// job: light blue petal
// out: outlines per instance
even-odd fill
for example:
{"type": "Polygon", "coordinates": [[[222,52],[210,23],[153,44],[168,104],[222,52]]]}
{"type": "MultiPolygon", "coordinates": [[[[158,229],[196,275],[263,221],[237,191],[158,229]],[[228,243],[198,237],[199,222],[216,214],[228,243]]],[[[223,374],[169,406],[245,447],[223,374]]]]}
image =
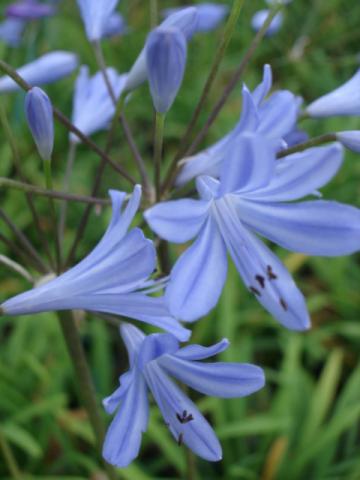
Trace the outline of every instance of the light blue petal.
{"type": "Polygon", "coordinates": [[[13,47],[17,47],[21,43],[23,32],[27,22],[21,19],[11,17],[6,19],[0,23],[0,39],[10,46],[13,47]]]}
{"type": "Polygon", "coordinates": [[[213,430],[206,420],[199,411],[196,406],[166,374],[155,362],[147,366],[144,373],[147,383],[160,409],[165,421],[168,425],[170,430],[177,441],[183,443],[191,449],[194,453],[208,461],[217,461],[221,460],[222,453],[220,444],[213,430]],[[185,423],[180,422],[177,416],[182,416],[185,411],[187,415],[192,415],[193,419],[185,423]]]}
{"type": "Polygon", "coordinates": [[[85,26],[87,38],[91,41],[96,41],[100,40],[106,31],[106,26],[114,11],[118,3],[118,0],[77,0],[78,6],[85,26]]]}
{"type": "MultiPolygon", "coordinates": [[[[37,86],[54,82],[71,74],[78,67],[78,61],[77,57],[74,53],[63,51],[53,51],[42,56],[32,62],[17,69],[17,73],[31,86],[37,86]]],[[[7,76],[0,77],[0,93],[21,90],[17,83],[7,76]]]]}
{"type": "Polygon", "coordinates": [[[105,411],[109,414],[113,414],[117,409],[121,400],[127,392],[133,381],[136,370],[131,370],[133,371],[128,371],[121,375],[119,381],[120,381],[120,385],[111,395],[107,397],[102,401],[105,411]]]}
{"type": "Polygon", "coordinates": [[[232,141],[228,148],[226,157],[221,166],[220,181],[221,185],[220,190],[220,194],[225,195],[223,194],[239,191],[253,190],[267,185],[275,172],[275,153],[270,143],[262,136],[248,133],[239,136],[236,140],[232,141]]]}
{"type": "MultiPolygon", "coordinates": [[[[218,27],[219,24],[223,21],[229,10],[229,8],[227,5],[211,3],[202,3],[196,5],[198,16],[198,21],[196,29],[196,32],[205,32],[210,31],[218,27]]],[[[162,14],[165,18],[171,15],[184,9],[184,7],[177,7],[173,8],[169,8],[162,11],[162,14]]]]}
{"type": "Polygon", "coordinates": [[[257,132],[264,135],[268,138],[274,139],[278,139],[283,137],[293,130],[296,124],[299,110],[299,106],[297,98],[291,92],[283,90],[285,91],[278,91],[272,94],[261,106],[258,113],[260,120],[260,124],[257,132]]]}
{"type": "Polygon", "coordinates": [[[128,353],[129,361],[130,368],[133,369],[135,365],[138,355],[140,348],[146,337],[140,329],[129,323],[123,322],[120,326],[120,334],[125,345],[128,353]]]}
{"type": "Polygon", "coordinates": [[[172,270],[169,284],[166,290],[165,297],[170,311],[175,317],[184,321],[193,321],[207,314],[216,304],[220,295],[226,278],[227,270],[227,258],[225,245],[211,216],[206,222],[201,231],[198,237],[191,247],[186,250],[177,261],[172,270]]]}
{"type": "Polygon", "coordinates": [[[338,141],[342,143],[342,145],[351,150],[357,153],[360,153],[360,130],[355,130],[357,131],[348,131],[338,132],[336,135],[338,141]]]}
{"type": "Polygon", "coordinates": [[[272,85],[272,73],[271,66],[267,64],[265,64],[263,70],[263,79],[261,83],[256,87],[252,93],[252,97],[254,102],[258,106],[262,103],[265,98],[269,93],[271,89],[272,85]]]}
{"type": "Polygon", "coordinates": [[[250,202],[244,200],[238,203],[238,211],[241,218],[248,226],[272,241],[289,250],[312,255],[333,256],[352,254],[360,249],[360,210],[354,207],[331,201],[309,201],[292,204],[286,204],[250,202]]]}
{"type": "Polygon", "coordinates": [[[209,202],[205,201],[189,199],[181,199],[157,204],[144,212],[144,216],[147,222],[153,231],[162,238],[175,243],[183,243],[195,237],[206,220],[209,207],[209,202]]]}
{"type": "Polygon", "coordinates": [[[149,407],[148,404],[146,383],[142,375],[138,373],[134,376],[133,380],[126,393],[122,398],[120,404],[119,409],[107,432],[103,448],[103,456],[107,462],[118,467],[126,467],[136,458],[139,452],[141,444],[142,433],[146,431],[148,420],[149,407]]]}
{"type": "Polygon", "coordinates": [[[219,342],[209,347],[204,347],[200,345],[193,345],[195,344],[188,345],[178,350],[175,355],[177,357],[186,360],[200,360],[208,358],[216,355],[222,352],[227,349],[230,343],[227,339],[223,339],[219,342]]]}
{"type": "Polygon", "coordinates": [[[220,191],[220,182],[217,180],[209,176],[201,176],[196,179],[196,187],[200,197],[204,200],[209,202],[218,196],[220,191]]]}
{"type": "Polygon", "coordinates": [[[223,398],[230,398],[247,396],[262,388],[265,383],[265,379],[263,370],[255,365],[247,364],[219,362],[215,363],[206,363],[184,360],[173,355],[169,354],[158,359],[158,364],[162,366],[167,372],[183,383],[203,394],[223,398]]]}
{"type": "Polygon", "coordinates": [[[253,293],[262,305],[283,325],[292,330],[304,330],[309,328],[310,322],[304,298],[296,286],[287,270],[277,257],[260,241],[247,230],[239,220],[234,201],[235,196],[227,196],[215,202],[214,214],[225,243],[232,258],[249,291],[253,293]]]}
{"type": "Polygon", "coordinates": [[[309,149],[304,152],[287,156],[277,161],[276,166],[276,174],[268,186],[262,189],[245,194],[247,199],[256,200],[267,202],[278,202],[295,200],[311,194],[316,190],[327,184],[338,171],[343,161],[343,150],[339,144],[333,144],[333,145],[309,149]]]}
{"type": "Polygon", "coordinates": [[[173,335],[169,334],[151,334],[146,337],[142,345],[139,353],[138,362],[138,369],[143,370],[149,362],[155,360],[164,355],[169,354],[176,353],[179,349],[179,342],[173,335]]]}
{"type": "Polygon", "coordinates": [[[104,26],[102,34],[102,38],[107,38],[125,34],[129,32],[126,22],[123,16],[119,12],[115,12],[108,18],[107,22],[104,26]]]}

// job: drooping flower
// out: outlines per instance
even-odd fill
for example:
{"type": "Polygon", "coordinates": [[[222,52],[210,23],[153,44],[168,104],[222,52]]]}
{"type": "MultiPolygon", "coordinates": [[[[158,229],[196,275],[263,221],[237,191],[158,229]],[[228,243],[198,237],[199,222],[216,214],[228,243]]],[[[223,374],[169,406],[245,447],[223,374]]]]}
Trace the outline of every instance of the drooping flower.
{"type": "Polygon", "coordinates": [[[184,158],[181,162],[182,166],[176,180],[176,185],[180,186],[200,175],[209,175],[218,177],[227,149],[236,138],[246,132],[256,132],[265,136],[279,149],[284,146],[284,138],[295,129],[301,103],[300,99],[287,90],[279,90],[268,96],[272,85],[272,74],[270,65],[264,65],[263,81],[251,93],[245,85],[242,91],[243,100],[241,117],[233,130],[215,144],[192,156],[184,158]]]}
{"type": "MultiPolygon", "coordinates": [[[[270,11],[266,9],[262,9],[264,10],[257,11],[253,16],[251,21],[251,25],[254,31],[259,31],[262,27],[268,17],[270,11]]],[[[283,23],[283,17],[282,12],[278,12],[272,20],[265,34],[265,36],[269,37],[275,35],[280,29],[283,23]]]]}
{"type": "MultiPolygon", "coordinates": [[[[205,32],[213,30],[217,28],[220,23],[224,20],[229,11],[229,6],[224,4],[205,3],[193,5],[197,8],[198,16],[197,32],[205,32]]],[[[162,16],[166,18],[188,7],[181,6],[183,7],[175,7],[166,9],[162,11],[162,16]]]]}
{"type": "Polygon", "coordinates": [[[315,118],[319,118],[331,116],[356,116],[360,115],[360,68],[352,78],[341,86],[329,93],[319,98],[310,104],[306,109],[305,113],[311,117],[315,118]]]}
{"type": "MultiPolygon", "coordinates": [[[[17,73],[29,84],[32,86],[37,86],[54,82],[69,75],[77,68],[78,64],[77,54],[65,51],[54,51],[44,55],[33,61],[17,69],[17,73]]],[[[0,79],[0,93],[20,90],[20,87],[9,76],[2,76],[0,79]]]]}
{"type": "Polygon", "coordinates": [[[9,315],[18,315],[49,311],[80,309],[116,314],[143,321],[169,331],[181,340],[187,340],[190,332],[180,325],[169,313],[163,298],[148,295],[147,289],[153,291],[160,286],[149,278],[156,266],[156,253],[152,242],[145,238],[140,228],[128,229],[139,206],[141,195],[141,187],[137,185],[125,209],[120,212],[126,196],[125,192],[110,191],[113,207],[112,219],[106,233],[92,252],[74,267],[47,283],[9,299],[0,306],[2,313],[9,315]]]}
{"type": "Polygon", "coordinates": [[[50,99],[44,91],[38,87],[32,87],[27,93],[25,99],[25,111],[28,124],[40,155],[44,161],[50,161],[54,144],[54,132],[53,109],[50,99]]]}
{"type": "Polygon", "coordinates": [[[339,142],[344,146],[350,150],[351,150],[357,153],[360,153],[360,130],[355,130],[357,131],[344,131],[336,133],[336,137],[339,142]]]}
{"type": "MultiPolygon", "coordinates": [[[[160,27],[169,27],[178,28],[183,34],[187,40],[190,40],[197,30],[198,18],[197,8],[193,7],[187,7],[169,16],[161,23],[160,27]]],[[[132,67],[128,75],[128,78],[124,90],[129,91],[133,90],[146,81],[148,77],[146,54],[146,45],[145,45],[132,67]]]]}
{"type": "Polygon", "coordinates": [[[301,330],[308,328],[310,323],[304,299],[282,262],[254,235],[253,231],[287,249],[311,255],[335,256],[353,253],[360,248],[360,210],[337,202],[319,200],[288,203],[314,193],[334,176],[342,162],[342,146],[336,143],[330,146],[314,148],[276,161],[274,149],[269,141],[257,134],[244,134],[227,150],[226,159],[222,162],[219,181],[209,177],[199,177],[196,184],[201,200],[187,199],[171,201],[158,204],[146,211],[145,216],[151,228],[162,238],[175,243],[184,243],[196,237],[195,241],[180,257],[173,268],[165,296],[173,316],[186,321],[193,321],[205,314],[216,305],[224,284],[227,272],[227,254],[228,252],[245,284],[265,308],[287,328],[301,330]]]}
{"type": "Polygon", "coordinates": [[[53,15],[55,12],[54,6],[41,3],[36,0],[23,0],[10,4],[6,9],[6,16],[27,20],[34,20],[53,15]]]}
{"type": "MultiPolygon", "coordinates": [[[[73,102],[72,123],[86,135],[90,135],[96,132],[107,128],[115,112],[114,104],[111,98],[103,76],[100,71],[90,78],[89,74],[89,70],[87,66],[82,66],[76,81],[73,102]]],[[[107,74],[111,85],[116,98],[120,96],[127,78],[126,74],[118,74],[114,68],[107,68],[107,74]]],[[[70,133],[70,140],[75,143],[80,141],[76,135],[70,133]]]]}
{"type": "Polygon", "coordinates": [[[87,37],[91,42],[100,40],[106,31],[108,23],[114,13],[114,12],[119,0],[77,0],[77,2],[85,27],[87,37]]]}
{"type": "Polygon", "coordinates": [[[25,28],[26,22],[20,19],[14,18],[8,18],[0,23],[0,40],[4,41],[7,44],[12,47],[17,47],[20,43],[22,38],[22,34],[25,28]]]}
{"type": "Polygon", "coordinates": [[[159,27],[149,34],[146,46],[146,51],[147,69],[150,89],[155,109],[158,113],[165,113],[171,108],[182,82],[185,70],[187,53],[187,48],[185,36],[180,29],[172,27],[159,27]]]}
{"type": "Polygon", "coordinates": [[[222,456],[221,446],[213,430],[196,406],[172,380],[170,376],[204,394],[223,398],[244,397],[262,388],[264,384],[264,374],[261,368],[250,364],[215,362],[217,363],[203,363],[199,361],[213,356],[225,350],[229,344],[226,339],[208,348],[193,344],[180,349],[177,339],[172,334],[155,334],[146,336],[137,328],[128,324],[122,324],[120,331],[128,351],[130,370],[120,377],[120,387],[110,396],[103,401],[104,407],[109,414],[117,412],[108,430],[103,449],[103,456],[110,463],[119,467],[126,467],[139,455],[142,433],[146,431],[149,413],[148,392],[149,389],[159,407],[165,422],[178,444],[185,444],[199,456],[209,461],[219,461],[222,456]]]}

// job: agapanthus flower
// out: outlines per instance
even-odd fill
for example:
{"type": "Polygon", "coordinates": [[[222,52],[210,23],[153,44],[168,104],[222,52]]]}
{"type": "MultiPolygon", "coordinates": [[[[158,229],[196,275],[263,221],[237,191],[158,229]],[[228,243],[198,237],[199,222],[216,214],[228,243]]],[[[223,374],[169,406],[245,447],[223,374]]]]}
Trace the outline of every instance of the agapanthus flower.
{"type": "Polygon", "coordinates": [[[128,229],[139,206],[141,195],[141,187],[137,185],[125,209],[121,211],[126,196],[125,192],[110,191],[113,209],[112,219],[104,236],[90,254],[74,267],[45,284],[11,298],[1,305],[2,313],[9,315],[31,314],[39,312],[78,309],[116,314],[143,321],[171,332],[181,340],[187,340],[190,332],[180,325],[169,313],[163,297],[148,295],[162,285],[149,279],[156,267],[156,253],[153,243],[145,237],[139,228],[128,229]]]}
{"type": "Polygon", "coordinates": [[[0,23],[0,40],[4,41],[7,44],[12,47],[17,47],[20,43],[22,38],[22,34],[25,28],[26,22],[20,19],[14,18],[8,18],[0,23]]]}
{"type": "Polygon", "coordinates": [[[257,134],[244,134],[226,151],[226,159],[222,162],[219,180],[206,176],[197,178],[197,188],[201,199],[185,199],[159,203],[145,212],[145,216],[151,228],[162,238],[175,243],[184,243],[196,237],[195,241],[180,257],[172,270],[169,284],[165,294],[170,310],[175,317],[187,321],[193,321],[205,314],[216,305],[227,275],[227,253],[231,257],[246,286],[266,309],[285,327],[296,330],[308,329],[310,322],[304,299],[284,265],[253,232],[258,234],[289,250],[311,255],[333,256],[350,254],[360,249],[360,210],[350,206],[331,201],[315,200],[292,203],[305,196],[313,194],[333,177],[342,163],[343,152],[340,144],[314,148],[276,160],[274,148],[268,140],[257,134]]]}
{"type": "Polygon", "coordinates": [[[150,33],[147,42],[146,53],[147,69],[150,89],[155,109],[158,113],[165,113],[171,108],[182,82],[185,70],[187,54],[187,48],[185,36],[180,29],[172,27],[159,27],[150,33]]]}
{"type": "MultiPolygon", "coordinates": [[[[265,22],[269,15],[270,11],[266,9],[258,11],[253,15],[251,22],[252,27],[256,32],[260,30],[265,22]]],[[[283,21],[283,17],[282,12],[278,12],[272,20],[267,30],[266,31],[265,36],[271,36],[277,33],[280,29],[282,25],[283,21]]]]}
{"type": "Polygon", "coordinates": [[[111,37],[128,33],[129,29],[123,16],[119,13],[115,11],[108,19],[104,26],[102,36],[103,38],[107,37],[111,37]]]}
{"type": "MultiPolygon", "coordinates": [[[[173,14],[168,17],[161,23],[160,27],[169,27],[178,28],[183,34],[187,40],[190,40],[197,30],[198,18],[197,8],[193,7],[189,7],[180,10],[180,11],[173,14]]],[[[126,91],[130,91],[136,88],[146,81],[148,77],[146,54],[146,43],[133,65],[129,73],[125,88],[126,91]]]]}
{"type": "MultiPolygon", "coordinates": [[[[90,78],[89,74],[89,70],[87,66],[82,66],[76,81],[74,93],[72,120],[73,124],[86,135],[90,135],[96,132],[107,128],[115,112],[115,108],[107,87],[103,76],[100,71],[90,78]]],[[[114,68],[107,68],[107,75],[116,99],[120,96],[127,78],[126,74],[118,74],[114,68]]],[[[81,141],[74,134],[70,133],[70,140],[75,143],[81,141]]]]}
{"type": "Polygon", "coordinates": [[[53,15],[55,12],[54,6],[44,4],[35,0],[23,0],[10,4],[6,9],[6,16],[13,17],[25,20],[34,20],[53,15]]]}
{"type": "MultiPolygon", "coordinates": [[[[229,9],[228,5],[223,4],[207,3],[202,3],[194,5],[196,7],[198,14],[197,32],[205,32],[210,31],[216,29],[219,25],[224,19],[228,13],[229,9]]],[[[187,7],[181,6],[183,7],[175,7],[166,9],[162,11],[163,18],[166,18],[173,14],[178,12],[187,7]]]]}
{"type": "Polygon", "coordinates": [[[176,179],[176,185],[179,186],[200,175],[209,175],[217,177],[224,159],[226,150],[237,137],[245,132],[256,132],[265,136],[279,149],[284,147],[284,138],[295,129],[301,103],[301,99],[293,95],[290,91],[284,90],[277,91],[269,95],[272,85],[272,74],[270,65],[264,65],[263,81],[251,93],[244,84],[242,92],[243,101],[241,117],[233,130],[215,144],[192,156],[182,159],[182,167],[176,179]]]}
{"type": "Polygon", "coordinates": [[[125,467],[139,455],[142,433],[146,431],[149,413],[148,391],[149,389],[159,407],[165,422],[178,444],[185,444],[197,455],[209,461],[219,461],[222,456],[221,446],[212,428],[196,406],[170,377],[174,377],[181,382],[206,395],[224,398],[242,397],[250,394],[262,388],[264,384],[264,374],[261,368],[250,364],[215,362],[217,363],[204,363],[199,361],[213,356],[225,350],[229,344],[226,339],[210,347],[191,345],[181,348],[173,334],[155,334],[146,336],[137,328],[128,324],[122,324],[120,331],[128,351],[130,369],[120,377],[120,387],[110,396],[104,400],[104,407],[109,414],[117,412],[108,430],[103,449],[104,458],[110,463],[119,467],[125,467]]]}
{"type": "Polygon", "coordinates": [[[319,98],[310,104],[306,109],[305,113],[311,117],[318,118],[332,116],[345,116],[352,115],[356,116],[360,115],[360,68],[352,78],[341,86],[329,93],[319,98]]]}
{"type": "Polygon", "coordinates": [[[351,150],[357,153],[360,153],[360,130],[355,130],[357,131],[344,131],[336,133],[336,137],[339,142],[344,146],[350,150],[351,150]]]}
{"type": "MultiPolygon", "coordinates": [[[[17,69],[17,73],[29,84],[32,86],[37,86],[54,82],[69,75],[77,68],[78,64],[77,54],[65,51],[54,51],[44,55],[29,63],[17,69]]],[[[0,79],[0,93],[20,90],[20,88],[14,80],[7,76],[2,76],[0,79]]]]}
{"type": "Polygon", "coordinates": [[[120,0],[76,0],[84,23],[87,37],[91,41],[97,41],[101,39],[106,31],[109,20],[112,16],[119,1],[120,0]]]}
{"type": "Polygon", "coordinates": [[[50,99],[44,91],[38,87],[32,87],[27,93],[25,99],[25,112],[28,124],[37,147],[39,153],[43,160],[50,161],[53,149],[54,141],[54,132],[53,109],[50,99]]]}

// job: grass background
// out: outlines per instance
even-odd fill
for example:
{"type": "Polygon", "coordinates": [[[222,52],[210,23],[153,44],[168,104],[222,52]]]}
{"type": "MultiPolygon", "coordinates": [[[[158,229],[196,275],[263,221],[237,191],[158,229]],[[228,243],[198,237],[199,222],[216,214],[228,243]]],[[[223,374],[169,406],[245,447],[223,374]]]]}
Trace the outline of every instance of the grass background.
{"type": "MultiPolygon", "coordinates": [[[[360,272],[359,257],[313,258],[277,249],[307,298],[313,324],[311,331],[303,334],[289,332],[277,324],[246,291],[235,269],[230,268],[227,284],[218,306],[211,314],[194,325],[192,342],[208,344],[225,336],[231,340],[231,347],[221,355],[223,360],[252,362],[265,367],[267,387],[251,397],[238,400],[224,400],[193,395],[199,407],[210,419],[223,445],[224,460],[216,465],[189,458],[184,447],[178,447],[163,423],[156,407],[152,408],[149,431],[144,435],[140,458],[130,468],[119,471],[119,478],[135,480],[186,478],[189,464],[193,464],[193,478],[203,479],[280,480],[360,480],[359,420],[360,416],[360,345],[359,298],[360,272]]],[[[77,387],[55,314],[51,313],[18,318],[0,317],[0,433],[27,479],[101,479],[101,465],[94,451],[94,440],[83,409],[77,400],[77,387]]],[[[263,40],[243,78],[251,88],[261,79],[263,63],[269,63],[273,66],[275,88],[287,88],[304,97],[306,103],[341,84],[357,70],[360,58],[360,3],[355,0],[295,0],[287,9],[283,27],[277,36],[263,40]],[[294,48],[304,36],[306,45],[301,55],[294,56],[294,48]]],[[[0,56],[15,67],[54,49],[76,50],[82,64],[88,64],[94,73],[96,66],[91,49],[85,37],[74,0],[64,0],[59,3],[59,14],[53,18],[28,25],[22,46],[14,50],[0,44],[0,56]]],[[[166,124],[165,161],[172,158],[204,83],[221,36],[220,28],[215,32],[199,35],[191,42],[185,80],[166,124]]],[[[118,375],[126,368],[124,350],[115,327],[96,317],[79,315],[79,325],[100,400],[115,389],[118,375]]],[[[142,46],[149,27],[149,1],[122,0],[120,8],[131,28],[129,35],[103,42],[107,63],[123,72],[128,70],[142,46]]],[[[249,21],[255,11],[264,7],[265,2],[246,0],[238,26],[199,124],[203,123],[253,37],[249,21]]],[[[41,164],[24,120],[22,93],[1,96],[17,140],[23,168],[31,183],[44,185],[41,164]]],[[[146,85],[134,93],[127,115],[140,149],[151,169],[153,111],[146,85]]],[[[360,206],[360,161],[357,155],[347,151],[343,169],[323,191],[325,197],[360,206]]],[[[1,207],[30,238],[39,252],[43,253],[40,239],[21,193],[1,190],[1,207]]],[[[71,186],[71,192],[89,194],[99,159],[82,145],[78,150],[71,186]]],[[[235,125],[241,108],[241,88],[239,84],[206,138],[208,146],[235,125]]],[[[302,124],[312,137],[330,131],[360,129],[360,118],[333,118],[319,121],[309,120],[302,124]]],[[[110,215],[110,209],[93,213],[76,258],[81,259],[101,237],[110,215]]],[[[68,146],[66,129],[57,124],[53,164],[56,188],[61,189],[68,146]]],[[[45,88],[55,105],[70,117],[74,76],[45,88]]],[[[0,295],[3,300],[31,286],[0,264],[0,295]]],[[[0,176],[15,177],[10,149],[0,129],[0,176]]],[[[125,140],[119,131],[112,157],[119,160],[136,176],[125,140]]],[[[70,204],[65,242],[66,249],[74,237],[83,205],[70,204]]],[[[52,242],[47,201],[36,199],[44,235],[52,242]]],[[[103,182],[102,195],[110,188],[128,189],[128,185],[108,168],[103,182]]],[[[20,262],[22,258],[1,241],[0,252],[20,262]]],[[[8,467],[0,450],[0,479],[10,478],[8,467]]],[[[0,232],[14,242],[13,235],[2,221],[0,232]]],[[[159,0],[160,7],[179,5],[183,2],[159,0]]],[[[101,132],[93,137],[102,147],[107,136],[101,132]]],[[[183,247],[170,250],[174,260],[183,247]]],[[[0,1],[2,11],[8,2],[0,1]]]]}

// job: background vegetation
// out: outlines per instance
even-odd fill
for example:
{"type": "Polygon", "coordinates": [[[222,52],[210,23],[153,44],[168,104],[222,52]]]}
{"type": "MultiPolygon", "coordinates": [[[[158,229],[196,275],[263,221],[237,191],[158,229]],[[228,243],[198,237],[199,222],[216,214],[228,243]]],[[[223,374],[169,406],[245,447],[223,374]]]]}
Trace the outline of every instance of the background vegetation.
{"type": "MultiPolygon", "coordinates": [[[[219,305],[211,314],[194,325],[192,342],[208,344],[225,336],[231,339],[231,347],[222,356],[224,360],[252,362],[264,366],[267,377],[267,387],[247,399],[229,400],[193,396],[201,409],[210,419],[223,445],[224,460],[216,465],[191,457],[173,441],[156,408],[152,411],[149,429],[144,436],[140,459],[130,467],[119,472],[119,478],[137,480],[185,478],[190,473],[194,479],[289,480],[360,480],[359,420],[360,416],[360,343],[359,300],[360,270],[359,257],[332,258],[313,258],[278,250],[305,295],[312,315],[313,329],[303,334],[290,332],[279,326],[246,291],[233,267],[219,305]]],[[[55,314],[43,314],[18,318],[0,317],[0,479],[11,478],[4,454],[10,450],[20,469],[33,479],[101,479],[101,464],[94,451],[94,440],[83,409],[77,400],[77,386],[55,314]]],[[[360,3],[356,0],[295,0],[287,9],[283,27],[278,34],[262,42],[243,79],[251,88],[261,79],[263,63],[272,64],[276,88],[288,88],[309,102],[350,78],[360,64],[360,3]]],[[[82,63],[96,70],[93,54],[84,33],[74,0],[59,1],[59,13],[52,18],[28,25],[22,47],[13,49],[0,44],[0,57],[16,67],[54,49],[76,50],[82,63]]],[[[188,66],[183,86],[166,122],[165,159],[172,158],[204,84],[221,32],[221,28],[215,32],[198,35],[190,45],[188,66]]],[[[126,358],[116,327],[96,317],[79,313],[78,322],[100,399],[112,392],[126,366],[126,358]]],[[[121,0],[120,8],[131,28],[129,35],[103,42],[107,63],[124,72],[128,70],[142,46],[149,27],[149,1],[121,0]]],[[[24,120],[22,93],[1,95],[17,140],[23,168],[32,183],[43,186],[44,180],[40,161],[24,120]]],[[[222,65],[222,69],[200,121],[200,126],[239,62],[253,36],[250,26],[251,15],[266,2],[246,0],[235,35],[222,65]]],[[[147,86],[134,93],[126,113],[140,148],[151,168],[153,111],[147,86]]],[[[360,158],[347,151],[343,169],[323,192],[325,197],[360,206],[360,158]]],[[[32,240],[42,255],[42,245],[21,192],[0,190],[1,207],[32,240]]],[[[99,159],[82,145],[78,150],[71,186],[71,192],[89,194],[99,159]]],[[[230,129],[237,120],[241,107],[240,84],[207,136],[206,144],[210,144],[230,129]]],[[[77,252],[77,260],[83,257],[99,240],[107,225],[111,209],[93,211],[86,235],[77,252]]],[[[331,131],[360,129],[360,118],[338,118],[304,122],[303,126],[312,136],[331,131]]],[[[53,164],[56,188],[61,190],[68,146],[68,134],[62,126],[57,125],[53,164]]],[[[55,105],[70,117],[74,76],[45,88],[55,105]]],[[[0,294],[2,300],[31,287],[29,283],[0,264],[0,294]]],[[[0,176],[15,177],[10,147],[0,129],[0,176]]],[[[76,233],[83,205],[71,203],[64,245],[69,246],[76,233]]],[[[120,160],[136,175],[125,140],[119,130],[112,156],[120,160]]],[[[47,200],[36,199],[44,235],[52,242],[47,200]]],[[[110,188],[129,189],[127,185],[108,168],[102,187],[102,197],[110,188]]],[[[22,263],[22,256],[0,240],[0,252],[22,263]]],[[[0,234],[17,243],[12,233],[2,221],[0,234]]],[[[160,7],[180,5],[184,2],[160,0],[160,7]]],[[[93,137],[101,145],[105,145],[105,133],[93,137]]],[[[171,250],[174,260],[181,246],[171,250]]],[[[0,1],[3,10],[8,2],[0,1]]]]}

